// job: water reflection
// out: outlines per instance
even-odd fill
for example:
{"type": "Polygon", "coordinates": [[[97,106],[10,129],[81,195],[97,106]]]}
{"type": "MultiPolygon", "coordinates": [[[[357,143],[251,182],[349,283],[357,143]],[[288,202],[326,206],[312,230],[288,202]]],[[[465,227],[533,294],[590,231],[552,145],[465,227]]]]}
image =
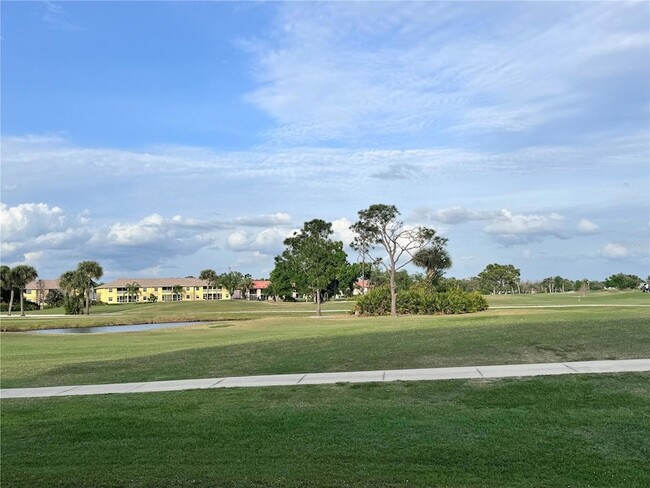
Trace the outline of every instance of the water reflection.
{"type": "Polygon", "coordinates": [[[122,325],[72,328],[48,329],[29,331],[29,333],[40,334],[84,334],[107,333],[131,332],[152,330],[168,328],[175,328],[198,324],[201,322],[177,322],[175,323],[138,324],[130,325],[122,325]]]}

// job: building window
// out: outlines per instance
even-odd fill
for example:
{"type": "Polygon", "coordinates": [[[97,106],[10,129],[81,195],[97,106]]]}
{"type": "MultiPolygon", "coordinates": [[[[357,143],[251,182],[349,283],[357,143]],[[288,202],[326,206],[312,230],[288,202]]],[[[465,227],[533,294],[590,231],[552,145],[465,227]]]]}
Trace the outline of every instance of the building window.
{"type": "Polygon", "coordinates": [[[113,297],[109,297],[108,300],[110,302],[114,301],[113,300],[113,297]]]}
{"type": "Polygon", "coordinates": [[[186,295],[186,299],[189,300],[190,299],[190,295],[186,295]]]}
{"type": "Polygon", "coordinates": [[[111,288],[109,288],[108,292],[109,290],[109,293],[112,293],[113,289],[111,288]]]}

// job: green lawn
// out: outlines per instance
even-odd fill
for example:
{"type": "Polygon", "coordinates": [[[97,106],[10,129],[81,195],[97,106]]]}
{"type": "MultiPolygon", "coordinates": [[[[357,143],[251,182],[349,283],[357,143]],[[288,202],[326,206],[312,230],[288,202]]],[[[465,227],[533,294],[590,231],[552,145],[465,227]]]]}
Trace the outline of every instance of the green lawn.
{"type": "MultiPolygon", "coordinates": [[[[650,374],[584,375],[519,379],[337,385],[216,390],[77,397],[1,400],[1,486],[98,486],[219,486],[242,487],[279,486],[352,486],[541,487],[572,486],[644,487],[650,485],[650,374]]],[[[257,374],[388,369],[605,359],[646,358],[650,356],[650,315],[645,294],[593,294],[596,307],[497,309],[470,315],[361,318],[338,312],[314,319],[311,304],[222,303],[103,307],[111,314],[79,318],[3,319],[3,326],[37,328],[63,320],[83,326],[104,323],[147,322],[204,318],[211,321],[178,329],[98,335],[43,335],[9,332],[0,333],[0,373],[2,388],[157,380],[257,374]],[[634,307],[609,307],[618,303],[634,307]]],[[[490,297],[492,304],[564,305],[564,296],[514,297],[490,297]]],[[[343,310],[351,304],[327,303],[328,310],[343,310]]]]}
{"type": "Polygon", "coordinates": [[[457,381],[218,390],[2,401],[2,486],[15,487],[191,486],[276,487],[399,487],[403,486],[486,487],[610,487],[633,488],[650,486],[650,376],[644,374],[589,375],[484,381],[457,381]]]}
{"type": "Polygon", "coordinates": [[[628,306],[650,306],[650,293],[644,293],[636,290],[634,291],[612,291],[590,292],[585,295],[576,292],[545,294],[515,295],[494,295],[486,296],[490,305],[494,307],[505,306],[582,306],[605,305],[619,306],[623,305],[628,306]]]}
{"type": "Polygon", "coordinates": [[[318,319],[292,316],[268,317],[240,322],[220,322],[159,331],[88,335],[39,335],[26,333],[3,333],[0,347],[1,361],[0,368],[2,388],[162,380],[242,375],[344,371],[544,362],[602,359],[647,358],[650,354],[650,312],[643,308],[573,308],[568,309],[498,310],[459,316],[429,316],[362,318],[340,315],[318,319]]]}
{"type": "MultiPolygon", "coordinates": [[[[27,317],[20,317],[18,312],[9,317],[3,316],[0,322],[0,331],[18,331],[48,328],[79,327],[149,323],[199,321],[242,320],[278,316],[312,316],[315,312],[315,304],[302,302],[294,303],[246,301],[224,301],[207,302],[184,302],[145,304],[127,304],[93,307],[90,316],[61,316],[63,309],[54,309],[30,312],[27,317]]],[[[645,294],[638,291],[624,292],[593,292],[584,297],[577,293],[521,295],[506,295],[486,296],[491,307],[554,306],[584,307],[589,306],[627,306],[650,307],[650,294],[645,294]]],[[[323,307],[324,315],[345,315],[353,309],[354,300],[324,302],[323,307]]]]}
{"type": "MultiPolygon", "coordinates": [[[[99,306],[91,307],[91,316],[77,315],[62,316],[63,309],[54,309],[31,312],[25,317],[20,317],[18,312],[9,317],[3,316],[0,325],[1,331],[19,331],[50,328],[83,327],[109,325],[125,325],[143,323],[152,323],[198,321],[241,320],[270,316],[310,316],[315,314],[315,304],[302,302],[292,303],[276,302],[236,301],[225,300],[208,302],[185,302],[99,306]]],[[[323,313],[347,315],[354,305],[354,301],[331,301],[323,304],[323,313]]]]}

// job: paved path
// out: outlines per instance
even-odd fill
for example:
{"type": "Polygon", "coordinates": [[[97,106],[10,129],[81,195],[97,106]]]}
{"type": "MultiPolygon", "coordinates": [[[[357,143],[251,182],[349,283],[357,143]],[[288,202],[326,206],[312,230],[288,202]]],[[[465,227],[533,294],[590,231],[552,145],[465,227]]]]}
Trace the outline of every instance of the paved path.
{"type": "Polygon", "coordinates": [[[592,373],[645,372],[650,371],[650,359],[636,359],[632,360],[614,360],[508,365],[459,367],[374,371],[269,375],[162,381],[133,383],[6,389],[0,390],[0,399],[14,398],[52,397],[122,393],[136,393],[218,388],[283,386],[347,383],[465,379],[497,378],[592,373]]]}

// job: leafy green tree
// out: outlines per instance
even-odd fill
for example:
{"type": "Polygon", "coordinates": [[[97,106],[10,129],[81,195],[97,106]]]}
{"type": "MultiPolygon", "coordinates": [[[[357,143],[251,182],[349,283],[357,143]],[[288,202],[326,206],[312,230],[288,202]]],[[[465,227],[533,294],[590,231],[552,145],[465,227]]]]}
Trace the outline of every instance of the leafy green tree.
{"type": "Polygon", "coordinates": [[[62,306],[64,301],[65,296],[61,291],[56,289],[51,289],[53,290],[49,290],[45,298],[45,303],[48,307],[52,308],[62,306]]]}
{"type": "Polygon", "coordinates": [[[241,272],[235,271],[229,271],[229,272],[222,274],[219,279],[221,286],[227,290],[232,298],[234,298],[234,294],[237,289],[241,286],[244,276],[241,272]]]}
{"type": "Polygon", "coordinates": [[[303,228],[284,241],[286,248],[282,255],[276,258],[276,264],[285,267],[284,271],[297,289],[302,292],[310,291],[315,297],[318,317],[321,315],[321,302],[322,294],[337,277],[340,269],[346,261],[346,255],[343,249],[343,243],[339,241],[333,241],[329,238],[333,233],[332,224],[319,219],[315,219],[304,223],[303,228]]]}
{"type": "Polygon", "coordinates": [[[338,272],[337,277],[338,290],[347,296],[349,296],[353,293],[355,285],[362,275],[362,264],[358,263],[351,264],[346,261],[341,267],[338,272]]]}
{"type": "Polygon", "coordinates": [[[275,257],[275,265],[273,270],[270,275],[270,279],[271,283],[268,289],[269,294],[275,297],[280,297],[286,300],[291,297],[295,289],[295,285],[293,279],[293,274],[290,266],[290,262],[286,260],[284,256],[280,255],[275,257]]]}
{"type": "Polygon", "coordinates": [[[443,291],[447,291],[457,289],[468,292],[481,290],[481,285],[480,281],[478,277],[474,277],[462,279],[452,277],[446,278],[441,278],[438,286],[438,290],[443,291]]]}
{"type": "Polygon", "coordinates": [[[10,267],[3,264],[0,268],[0,284],[2,291],[2,299],[8,301],[8,314],[10,317],[13,303],[15,286],[13,282],[13,275],[10,267]]]}
{"type": "Polygon", "coordinates": [[[24,309],[24,294],[27,284],[38,277],[37,271],[34,267],[27,265],[16,265],[11,271],[13,286],[19,290],[20,298],[20,304],[21,316],[25,316],[24,309]]]}
{"type": "Polygon", "coordinates": [[[417,266],[425,269],[427,281],[431,286],[435,287],[438,285],[446,270],[452,266],[452,261],[450,256],[445,247],[448,241],[447,239],[436,235],[428,247],[419,249],[415,254],[413,258],[413,263],[417,266]]]}
{"type": "Polygon", "coordinates": [[[77,270],[72,271],[67,271],[62,274],[59,279],[59,285],[64,294],[64,302],[63,304],[66,314],[78,314],[83,313],[84,309],[83,302],[83,291],[86,284],[85,281],[85,277],[77,270]]]}
{"type": "Polygon", "coordinates": [[[158,297],[152,293],[151,292],[147,300],[150,303],[156,303],[158,299],[158,297]]]}
{"type": "Polygon", "coordinates": [[[398,220],[399,212],[394,205],[375,204],[366,209],[358,212],[359,220],[350,227],[356,233],[355,245],[357,250],[364,253],[372,260],[381,264],[389,272],[390,278],[391,306],[391,316],[397,316],[397,286],[395,281],[396,273],[414,259],[414,255],[418,250],[431,244],[436,236],[436,230],[424,227],[406,227],[402,221],[398,220]],[[377,244],[388,254],[388,262],[372,256],[373,249],[377,244]]]}
{"type": "Polygon", "coordinates": [[[609,276],[605,281],[605,287],[616,288],[620,290],[629,289],[635,289],[640,285],[642,281],[640,277],[633,275],[620,273],[613,275],[609,276]]]}
{"type": "Polygon", "coordinates": [[[494,263],[489,265],[478,275],[481,285],[481,292],[496,294],[500,292],[514,291],[514,287],[518,286],[520,278],[520,270],[511,265],[502,265],[494,263]]]}

